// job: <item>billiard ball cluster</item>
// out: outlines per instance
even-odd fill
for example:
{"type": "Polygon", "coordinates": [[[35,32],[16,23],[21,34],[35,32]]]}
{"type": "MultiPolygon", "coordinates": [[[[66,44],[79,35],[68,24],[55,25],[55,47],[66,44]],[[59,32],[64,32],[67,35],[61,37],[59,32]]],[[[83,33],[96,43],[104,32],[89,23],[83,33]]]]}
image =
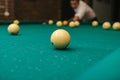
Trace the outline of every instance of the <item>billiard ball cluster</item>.
{"type": "MultiPolygon", "coordinates": [[[[113,25],[108,21],[104,21],[106,22],[103,22],[102,27],[103,29],[107,30],[111,28],[111,26],[113,30],[120,30],[120,22],[114,22],[113,25]]],[[[92,21],[92,25],[93,27],[97,27],[99,24],[99,22],[97,21],[92,21]]]]}
{"type": "MultiPolygon", "coordinates": [[[[80,22],[78,21],[66,21],[68,20],[60,21],[60,20],[56,22],[56,24],[57,27],[68,26],[71,28],[77,27],[80,26],[80,22]]],[[[53,23],[55,23],[53,20],[49,20],[48,23],[49,25],[53,25],[53,23]]]]}
{"type": "MultiPolygon", "coordinates": [[[[54,31],[51,35],[51,36],[50,40],[53,45],[56,49],[66,49],[70,42],[71,37],[68,31],[67,31],[63,29],[58,29],[54,31]]],[[[56,24],[57,27],[68,26],[71,28],[77,27],[80,26],[80,22],[78,21],[70,21],[70,22],[66,20],[62,21],[57,21],[56,24]]],[[[19,20],[14,20],[13,23],[8,26],[8,32],[13,35],[14,33],[15,35],[19,33],[20,29],[19,24],[20,23],[19,20]]],[[[113,23],[113,25],[109,22],[107,21],[102,24],[102,28],[106,30],[110,29],[111,27],[115,30],[120,30],[120,22],[117,22],[113,23]]],[[[98,21],[94,21],[91,23],[93,27],[97,27],[99,24],[99,22],[98,21]]],[[[49,20],[48,23],[49,25],[53,25],[55,22],[53,20],[49,20]]]]}
{"type": "MultiPolygon", "coordinates": [[[[66,20],[62,21],[57,21],[56,24],[57,27],[68,26],[71,28],[74,28],[80,26],[80,21],[69,21],[66,20]]],[[[102,27],[103,29],[108,30],[112,27],[113,30],[120,30],[120,22],[117,22],[113,23],[113,26],[109,21],[105,21],[104,23],[103,21],[102,27]]],[[[98,27],[99,23],[98,21],[92,21],[91,25],[94,27],[98,27]]],[[[51,25],[55,22],[53,20],[49,20],[48,23],[50,25],[51,25]]]]}
{"type": "MultiPolygon", "coordinates": [[[[51,42],[56,49],[64,49],[69,45],[70,41],[70,35],[66,30],[62,29],[57,29],[59,30],[54,31],[51,36],[51,42]]],[[[68,22],[67,20],[62,21],[64,22],[60,21],[57,21],[56,24],[57,27],[68,26],[71,28],[77,27],[80,26],[80,22],[78,21],[72,21],[68,22]]],[[[117,22],[113,23],[113,26],[110,22],[106,21],[104,23],[103,21],[102,28],[105,30],[107,30],[111,28],[112,26],[113,30],[120,30],[120,22],[117,22]]],[[[97,21],[92,21],[91,25],[94,27],[98,27],[99,26],[99,22],[97,21]]],[[[51,21],[52,23],[54,22],[52,21],[51,21]]]]}
{"type": "Polygon", "coordinates": [[[114,22],[113,25],[109,22],[104,22],[103,24],[103,28],[106,29],[110,29],[112,27],[113,30],[120,30],[120,22],[114,22]]]}
{"type": "Polygon", "coordinates": [[[8,26],[8,32],[13,35],[17,35],[19,33],[20,29],[19,24],[19,20],[14,20],[13,23],[8,26]]]}

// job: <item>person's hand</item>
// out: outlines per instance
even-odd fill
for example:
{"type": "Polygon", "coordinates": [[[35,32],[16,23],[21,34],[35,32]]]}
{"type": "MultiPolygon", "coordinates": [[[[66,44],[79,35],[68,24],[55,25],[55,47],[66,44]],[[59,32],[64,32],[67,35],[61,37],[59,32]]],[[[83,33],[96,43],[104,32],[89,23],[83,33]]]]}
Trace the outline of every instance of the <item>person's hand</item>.
{"type": "Polygon", "coordinates": [[[74,16],[74,17],[69,19],[68,22],[75,21],[79,21],[80,20],[78,16],[74,16]]]}
{"type": "Polygon", "coordinates": [[[67,21],[69,22],[73,21],[73,18],[71,18],[67,21]]]}
{"type": "Polygon", "coordinates": [[[73,21],[79,21],[79,17],[78,16],[74,16],[73,19],[73,21]]]}

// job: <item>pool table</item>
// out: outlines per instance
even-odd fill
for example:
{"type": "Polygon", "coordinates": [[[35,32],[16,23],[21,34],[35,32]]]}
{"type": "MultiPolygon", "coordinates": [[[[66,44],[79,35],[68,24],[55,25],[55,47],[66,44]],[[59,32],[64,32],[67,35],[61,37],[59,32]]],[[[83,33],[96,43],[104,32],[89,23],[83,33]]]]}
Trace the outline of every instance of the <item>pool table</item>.
{"type": "Polygon", "coordinates": [[[46,24],[41,22],[21,22],[20,27],[20,31],[18,35],[10,35],[7,30],[7,28],[10,23],[11,22],[6,22],[2,21],[4,22],[0,22],[0,80],[120,80],[120,31],[116,31],[111,28],[112,29],[106,30],[102,29],[101,23],[100,25],[99,23],[98,27],[92,27],[90,22],[82,22],[80,26],[75,28],[71,28],[67,26],[57,27],[55,24],[51,25],[46,24]],[[64,29],[68,31],[70,33],[71,37],[71,41],[68,47],[64,50],[58,50],[54,48],[50,41],[50,37],[53,31],[57,30],[58,29],[64,29]]]}

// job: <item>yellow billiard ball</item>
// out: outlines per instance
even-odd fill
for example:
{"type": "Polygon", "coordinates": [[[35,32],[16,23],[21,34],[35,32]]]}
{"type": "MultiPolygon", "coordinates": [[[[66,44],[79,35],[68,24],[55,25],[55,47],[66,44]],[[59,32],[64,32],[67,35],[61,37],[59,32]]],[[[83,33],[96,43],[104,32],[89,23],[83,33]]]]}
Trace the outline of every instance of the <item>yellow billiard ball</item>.
{"type": "Polygon", "coordinates": [[[107,21],[105,22],[104,22],[102,26],[104,30],[105,28],[106,30],[111,28],[111,23],[107,21]]]}
{"type": "Polygon", "coordinates": [[[78,21],[74,21],[75,26],[78,26],[76,27],[80,26],[80,22],[78,21]]]}
{"type": "Polygon", "coordinates": [[[75,23],[76,22],[72,21],[69,23],[69,27],[73,28],[76,27],[75,23]]]}
{"type": "Polygon", "coordinates": [[[97,27],[99,23],[97,22],[99,21],[93,21],[92,24],[93,27],[97,27]]]}
{"type": "Polygon", "coordinates": [[[11,34],[15,34],[15,35],[19,33],[20,29],[19,25],[15,24],[10,24],[8,27],[8,32],[11,34]]]}
{"type": "Polygon", "coordinates": [[[53,20],[49,20],[48,23],[50,25],[51,25],[55,22],[53,20]]]}
{"type": "Polygon", "coordinates": [[[114,30],[120,30],[120,22],[115,22],[112,27],[114,30]]]}
{"type": "Polygon", "coordinates": [[[56,23],[57,27],[62,27],[63,24],[62,21],[57,21],[56,23]]]}
{"type": "Polygon", "coordinates": [[[66,30],[62,29],[57,29],[59,30],[55,30],[52,34],[51,37],[50,41],[51,39],[51,42],[56,49],[64,49],[68,47],[66,46],[68,46],[70,42],[70,37],[71,39],[70,35],[66,30]]]}
{"type": "Polygon", "coordinates": [[[20,22],[18,21],[20,20],[15,20],[14,19],[13,24],[18,24],[18,26],[20,22]]]}
{"type": "Polygon", "coordinates": [[[68,21],[66,20],[64,20],[63,23],[64,26],[67,26],[68,25],[68,21]]]}

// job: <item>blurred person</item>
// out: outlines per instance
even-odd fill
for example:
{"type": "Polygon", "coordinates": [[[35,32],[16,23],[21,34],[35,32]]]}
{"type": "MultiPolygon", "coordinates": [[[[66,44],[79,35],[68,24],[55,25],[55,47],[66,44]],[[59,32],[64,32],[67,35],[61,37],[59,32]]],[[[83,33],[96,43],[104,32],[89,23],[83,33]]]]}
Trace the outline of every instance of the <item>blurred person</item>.
{"type": "Polygon", "coordinates": [[[77,21],[79,20],[82,21],[80,20],[85,21],[91,21],[98,20],[95,13],[93,9],[83,1],[79,0],[70,0],[70,4],[72,8],[75,12],[75,13],[74,17],[69,20],[77,21]]]}

